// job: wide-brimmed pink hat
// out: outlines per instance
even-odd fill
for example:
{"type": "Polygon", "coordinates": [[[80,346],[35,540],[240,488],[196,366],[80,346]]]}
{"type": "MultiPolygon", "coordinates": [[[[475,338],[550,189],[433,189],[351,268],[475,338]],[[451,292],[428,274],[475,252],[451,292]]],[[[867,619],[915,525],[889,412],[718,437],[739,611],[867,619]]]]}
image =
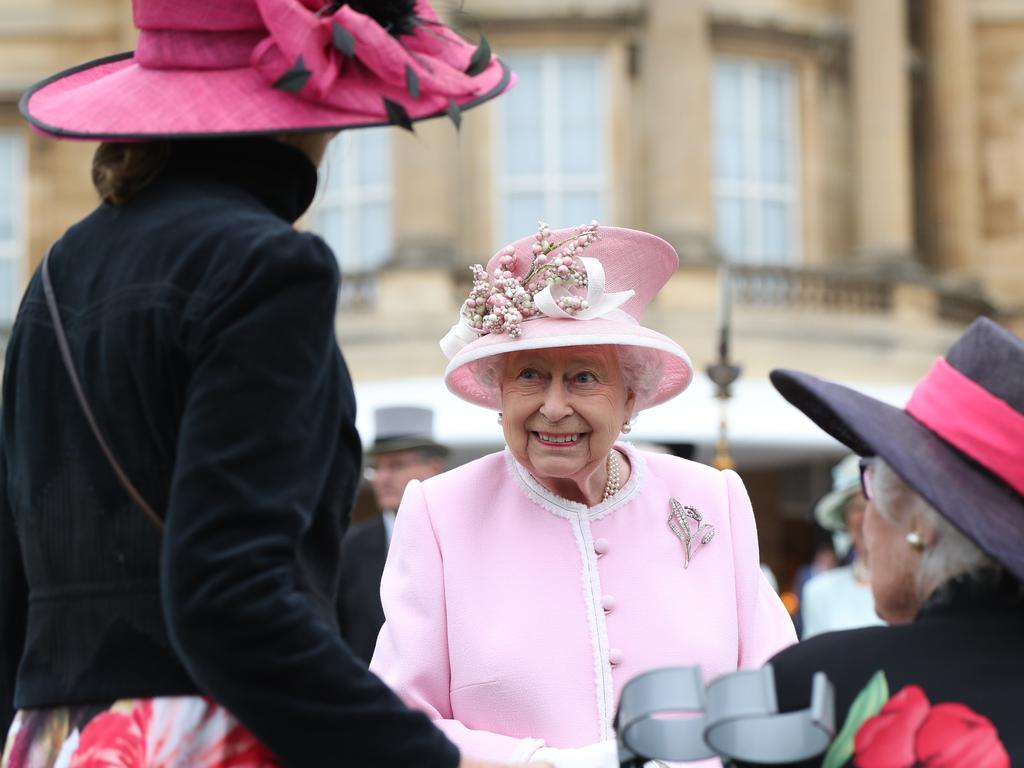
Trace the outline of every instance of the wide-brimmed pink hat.
{"type": "Polygon", "coordinates": [[[37,131],[59,138],[103,140],[137,140],[333,130],[391,124],[409,128],[414,120],[447,114],[457,125],[462,111],[504,92],[515,79],[485,42],[471,44],[440,22],[427,0],[173,0],[133,0],[133,16],[139,35],[136,51],[94,61],[57,74],[27,90],[19,108],[37,131]]]}
{"type": "Polygon", "coordinates": [[[499,409],[499,385],[482,372],[495,356],[522,350],[603,345],[635,347],[649,352],[660,364],[656,383],[645,392],[637,392],[637,411],[663,402],[682,392],[692,380],[692,365],[686,352],[671,339],[640,324],[648,304],[678,268],[678,256],[672,246],[655,235],[629,229],[599,226],[594,222],[587,226],[553,231],[543,222],[536,233],[505,247],[493,256],[486,267],[474,266],[474,284],[469,298],[461,308],[459,320],[440,343],[449,361],[444,377],[448,389],[461,398],[488,408],[499,409]]]}

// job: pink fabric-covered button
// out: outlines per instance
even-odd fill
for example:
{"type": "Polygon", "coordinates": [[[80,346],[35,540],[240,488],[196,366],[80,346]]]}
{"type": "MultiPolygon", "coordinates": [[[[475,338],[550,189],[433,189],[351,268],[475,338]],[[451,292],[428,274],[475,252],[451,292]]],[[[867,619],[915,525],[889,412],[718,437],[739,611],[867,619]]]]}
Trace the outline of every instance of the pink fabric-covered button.
{"type": "Polygon", "coordinates": [[[612,666],[616,666],[622,663],[624,657],[621,649],[616,648],[612,648],[609,652],[608,657],[608,661],[612,666]]]}
{"type": "Polygon", "coordinates": [[[601,601],[602,607],[605,613],[606,614],[610,613],[615,609],[616,605],[616,599],[611,595],[604,595],[601,601]]]}
{"type": "Polygon", "coordinates": [[[599,538],[594,541],[594,550],[597,555],[601,556],[607,553],[610,547],[609,542],[603,538],[599,538]]]}

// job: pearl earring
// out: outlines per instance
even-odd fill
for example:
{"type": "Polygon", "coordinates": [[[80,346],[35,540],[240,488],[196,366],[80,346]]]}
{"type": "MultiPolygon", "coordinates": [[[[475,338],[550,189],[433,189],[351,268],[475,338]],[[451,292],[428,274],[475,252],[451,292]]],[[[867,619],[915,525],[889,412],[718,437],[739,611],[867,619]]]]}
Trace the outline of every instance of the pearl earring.
{"type": "Polygon", "coordinates": [[[502,412],[498,412],[497,419],[497,424],[503,426],[503,414],[502,412]]]}
{"type": "Polygon", "coordinates": [[[911,531],[906,536],[906,540],[909,546],[916,551],[920,551],[924,549],[924,545],[920,535],[917,531],[911,531]]]}
{"type": "Polygon", "coordinates": [[[632,424],[627,420],[623,425],[621,429],[621,433],[628,434],[632,429],[632,424]]]}

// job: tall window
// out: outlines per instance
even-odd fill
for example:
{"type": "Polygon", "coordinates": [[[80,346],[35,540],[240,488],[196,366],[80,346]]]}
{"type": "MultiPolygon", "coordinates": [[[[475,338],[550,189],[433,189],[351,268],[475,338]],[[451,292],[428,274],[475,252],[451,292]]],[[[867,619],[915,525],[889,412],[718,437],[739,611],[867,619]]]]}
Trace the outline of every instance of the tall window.
{"type": "Polygon", "coordinates": [[[517,86],[496,102],[500,114],[497,147],[498,199],[497,222],[501,242],[509,242],[535,230],[539,218],[555,226],[572,226],[596,219],[602,221],[607,210],[607,89],[604,57],[595,52],[562,50],[511,54],[506,61],[520,79],[517,86]]]}
{"type": "Polygon", "coordinates": [[[16,314],[21,292],[21,258],[23,246],[22,223],[24,166],[22,146],[19,134],[7,131],[0,131],[0,325],[11,325],[16,314]]]}
{"type": "Polygon", "coordinates": [[[359,276],[368,278],[390,258],[393,244],[392,231],[392,164],[390,136],[387,127],[344,132],[330,144],[321,172],[322,195],[314,211],[314,226],[335,252],[343,275],[354,279],[342,282],[343,299],[357,301],[360,297],[346,295],[351,292],[364,290],[373,281],[359,281],[359,276]]]}
{"type": "Polygon", "coordinates": [[[723,57],[714,64],[715,190],[717,243],[726,258],[737,262],[777,264],[798,262],[800,257],[799,218],[799,196],[796,77],[792,68],[784,64],[723,57]]]}

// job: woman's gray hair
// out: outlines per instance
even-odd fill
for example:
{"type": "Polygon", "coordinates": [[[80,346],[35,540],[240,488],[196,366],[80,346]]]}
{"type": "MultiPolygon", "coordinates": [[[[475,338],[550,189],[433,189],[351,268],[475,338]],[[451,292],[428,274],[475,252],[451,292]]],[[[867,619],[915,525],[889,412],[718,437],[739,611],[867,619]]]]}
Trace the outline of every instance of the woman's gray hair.
{"type": "MultiPolygon", "coordinates": [[[[662,356],[657,350],[643,347],[628,345],[612,345],[616,353],[626,389],[634,394],[638,403],[647,403],[657,388],[663,372],[662,356]]],[[[504,375],[507,355],[501,354],[482,359],[470,365],[473,376],[482,388],[498,392],[504,375]]]]}
{"type": "Polygon", "coordinates": [[[628,345],[616,345],[615,349],[617,353],[626,388],[634,394],[638,403],[648,402],[657,388],[663,372],[663,360],[661,354],[654,349],[628,345]]]}
{"type": "Polygon", "coordinates": [[[937,532],[935,542],[923,551],[916,578],[918,594],[924,599],[935,589],[954,577],[967,575],[978,578],[998,578],[1003,568],[956,528],[919,494],[909,487],[889,464],[878,458],[874,463],[873,503],[880,513],[889,520],[898,524],[906,524],[912,517],[922,521],[937,532]]]}

